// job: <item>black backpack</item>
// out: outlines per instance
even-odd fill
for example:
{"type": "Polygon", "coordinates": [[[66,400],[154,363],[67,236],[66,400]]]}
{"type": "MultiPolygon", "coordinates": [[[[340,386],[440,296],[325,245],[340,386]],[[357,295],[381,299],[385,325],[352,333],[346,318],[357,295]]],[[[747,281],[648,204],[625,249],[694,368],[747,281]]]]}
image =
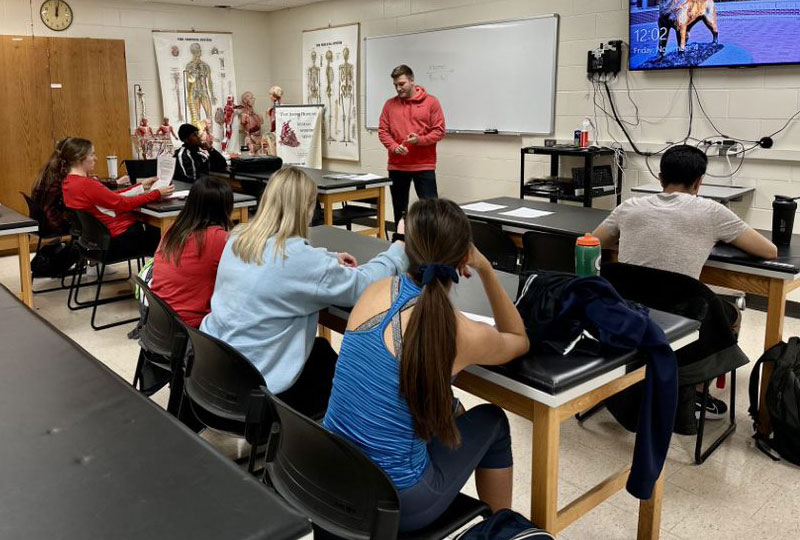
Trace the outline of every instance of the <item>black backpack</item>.
{"type": "Polygon", "coordinates": [[[546,531],[536,527],[527,519],[518,513],[508,509],[503,509],[458,535],[455,540],[554,540],[553,536],[546,531]]]}
{"type": "Polygon", "coordinates": [[[757,362],[752,371],[749,382],[750,414],[753,419],[757,444],[760,449],[775,459],[770,450],[774,450],[782,457],[793,464],[800,465],[800,338],[792,336],[787,343],[782,342],[767,350],[757,362]],[[761,366],[766,363],[773,363],[773,371],[766,391],[766,403],[772,426],[772,438],[759,435],[760,420],[759,422],[758,397],[760,385],[761,366]]]}
{"type": "Polygon", "coordinates": [[[74,248],[72,242],[54,242],[41,246],[36,255],[31,262],[32,277],[37,278],[57,278],[66,275],[69,270],[78,262],[79,254],[78,250],[74,248]]]}

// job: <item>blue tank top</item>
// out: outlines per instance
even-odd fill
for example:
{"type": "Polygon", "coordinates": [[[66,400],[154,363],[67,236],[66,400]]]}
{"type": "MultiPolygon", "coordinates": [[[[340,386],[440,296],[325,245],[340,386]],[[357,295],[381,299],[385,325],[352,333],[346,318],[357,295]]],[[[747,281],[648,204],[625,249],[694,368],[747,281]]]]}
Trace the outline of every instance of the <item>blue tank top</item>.
{"type": "Polygon", "coordinates": [[[416,435],[406,399],[399,394],[400,354],[402,347],[400,313],[410,302],[414,303],[422,290],[405,275],[392,282],[392,306],[384,313],[372,318],[355,330],[345,331],[336,368],[332,391],[323,426],[353,443],[388,474],[399,491],[415,485],[427,467],[429,460],[426,443],[416,435]],[[393,324],[393,340],[397,358],[385,347],[384,334],[389,324],[393,324]]]}

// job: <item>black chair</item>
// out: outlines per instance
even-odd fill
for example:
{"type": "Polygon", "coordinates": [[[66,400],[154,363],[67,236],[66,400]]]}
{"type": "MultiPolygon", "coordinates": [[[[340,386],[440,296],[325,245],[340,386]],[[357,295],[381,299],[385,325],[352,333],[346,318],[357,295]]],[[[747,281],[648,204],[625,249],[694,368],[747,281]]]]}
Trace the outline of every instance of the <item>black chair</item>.
{"type": "Polygon", "coordinates": [[[494,225],[478,221],[470,220],[473,242],[477,248],[490,262],[495,270],[514,273],[518,272],[518,250],[510,236],[499,227],[494,225]]]}
{"type": "Polygon", "coordinates": [[[155,378],[159,381],[169,381],[170,389],[167,411],[177,416],[181,398],[183,393],[184,363],[188,342],[188,336],[178,315],[164,300],[150,290],[146,283],[137,276],[132,279],[147,299],[147,311],[139,336],[140,351],[132,385],[147,396],[151,395],[163,387],[164,383],[146,387],[142,375],[150,368],[156,373],[162,372],[163,376],[155,378]]]}
{"type": "MultiPolygon", "coordinates": [[[[54,231],[49,229],[42,208],[29,196],[21,190],[19,193],[24,199],[28,208],[29,216],[36,221],[38,225],[37,238],[37,244],[34,257],[38,256],[42,245],[46,245],[52,242],[60,241],[66,234],[62,231],[54,231]]],[[[38,290],[32,289],[33,294],[38,294],[52,292],[62,290],[66,290],[70,287],[66,282],[67,277],[71,276],[71,269],[60,276],[55,277],[60,280],[60,285],[58,286],[38,290]]]]}
{"type": "Polygon", "coordinates": [[[703,283],[686,275],[645,267],[620,263],[612,263],[601,266],[601,273],[617,290],[623,298],[638,302],[649,307],[700,321],[699,340],[676,351],[679,367],[679,386],[692,389],[699,383],[703,384],[702,396],[703,406],[697,426],[697,437],[695,447],[695,462],[700,465],[736,429],[735,412],[736,382],[736,369],[748,363],[748,359],[737,345],[737,337],[720,298],[703,283]],[[705,414],[705,405],[709,395],[710,381],[730,373],[729,422],[724,431],[706,450],[702,449],[706,421],[705,414]]]}
{"type": "Polygon", "coordinates": [[[522,267],[523,271],[543,270],[575,273],[575,247],[576,237],[538,231],[530,231],[523,234],[522,239],[523,248],[522,259],[522,267]]]}
{"type": "Polygon", "coordinates": [[[199,330],[183,324],[192,346],[193,355],[185,369],[183,391],[178,417],[183,419],[187,406],[198,421],[206,427],[244,438],[252,446],[248,462],[248,472],[254,472],[258,446],[266,444],[272,419],[265,394],[260,389],[266,385],[263,376],[250,361],[229,345],[199,330]]]}
{"type": "Polygon", "coordinates": [[[107,298],[100,298],[102,285],[130,280],[133,275],[131,260],[136,259],[138,269],[142,266],[144,254],[138,254],[133,257],[109,257],[109,251],[111,236],[105,225],[87,211],[73,210],[72,214],[79,229],[75,243],[80,253],[80,257],[77,268],[72,277],[67,303],[69,309],[74,310],[92,307],[91,326],[95,331],[138,321],[138,317],[134,318],[121,320],[101,325],[95,324],[98,306],[118,301],[132,299],[132,294],[120,295],[107,298]],[[107,265],[113,264],[126,261],[128,265],[128,277],[111,280],[104,282],[103,278],[107,265]],[[88,263],[95,263],[97,267],[97,280],[90,283],[82,283],[82,277],[86,270],[88,263]],[[79,300],[80,289],[95,284],[95,295],[94,300],[88,302],[79,300]]]}
{"type": "Polygon", "coordinates": [[[374,220],[377,224],[378,209],[377,211],[378,198],[358,201],[359,205],[353,202],[342,202],[342,208],[333,210],[333,224],[337,226],[345,226],[348,231],[352,230],[352,226],[354,222],[363,222],[367,220],[374,220]]]}
{"type": "Polygon", "coordinates": [[[267,447],[265,480],[290,504],[309,517],[315,528],[315,538],[340,538],[352,540],[437,539],[444,538],[477,517],[486,517],[492,513],[485,504],[461,493],[444,514],[428,527],[410,533],[398,534],[399,502],[396,489],[387,475],[358,449],[346,440],[330,432],[309,418],[300,414],[273,396],[269,396],[277,418],[272,426],[267,447]]]}

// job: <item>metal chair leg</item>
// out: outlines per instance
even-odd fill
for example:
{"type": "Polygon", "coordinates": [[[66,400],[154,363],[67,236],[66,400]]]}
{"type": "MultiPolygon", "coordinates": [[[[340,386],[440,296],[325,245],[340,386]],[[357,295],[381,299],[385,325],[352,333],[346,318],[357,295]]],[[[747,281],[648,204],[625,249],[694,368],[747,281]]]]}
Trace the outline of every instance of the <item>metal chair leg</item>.
{"type": "Polygon", "coordinates": [[[729,425],[721,435],[704,451],[702,449],[703,438],[706,418],[706,406],[709,395],[709,391],[710,381],[705,381],[703,387],[702,407],[698,424],[698,430],[695,448],[695,463],[699,465],[703,463],[736,429],[735,412],[736,388],[736,372],[734,370],[730,372],[731,378],[730,390],[729,425]]]}

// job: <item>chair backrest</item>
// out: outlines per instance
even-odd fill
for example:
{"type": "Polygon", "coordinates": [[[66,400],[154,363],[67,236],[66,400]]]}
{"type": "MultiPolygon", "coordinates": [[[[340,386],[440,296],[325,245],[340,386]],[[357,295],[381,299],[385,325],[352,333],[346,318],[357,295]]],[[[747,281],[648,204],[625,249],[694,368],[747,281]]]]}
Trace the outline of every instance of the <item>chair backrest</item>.
{"type": "Polygon", "coordinates": [[[80,247],[89,251],[99,251],[103,252],[107,251],[110,245],[111,235],[107,227],[89,212],[81,210],[74,210],[74,214],[77,219],[80,230],[77,242],[80,247]]]}
{"type": "Polygon", "coordinates": [[[146,297],[148,306],[146,319],[139,335],[140,342],[146,350],[173,361],[183,361],[188,341],[188,336],[178,315],[166,302],[153,292],[141,278],[134,276],[133,280],[146,297]]]}
{"type": "Polygon", "coordinates": [[[397,537],[399,518],[399,504],[397,491],[387,475],[352,444],[327,430],[309,418],[301,415],[272,395],[272,402],[279,421],[274,423],[268,444],[267,467],[270,481],[281,496],[296,508],[307,515],[315,525],[338,537],[356,540],[366,539],[393,540],[397,537]]]}
{"type": "Polygon", "coordinates": [[[489,260],[493,267],[497,270],[513,273],[517,271],[518,249],[509,235],[503,231],[500,227],[482,222],[470,220],[473,242],[478,249],[489,260]]]}
{"type": "Polygon", "coordinates": [[[157,159],[151,159],[135,160],[132,159],[123,161],[131,181],[134,185],[139,178],[147,178],[157,176],[157,159]]]}
{"type": "Polygon", "coordinates": [[[543,270],[575,273],[575,237],[537,231],[525,232],[522,238],[523,247],[522,262],[523,271],[543,270]]]}
{"type": "Polygon", "coordinates": [[[202,411],[197,414],[198,418],[209,427],[232,432],[231,423],[243,423],[238,427],[243,429],[248,410],[251,392],[266,385],[263,376],[251,362],[228,344],[201,331],[184,324],[183,326],[189,337],[193,350],[193,358],[185,373],[184,386],[185,393],[191,400],[193,409],[199,407],[202,411]]]}
{"type": "Polygon", "coordinates": [[[24,199],[28,208],[28,215],[38,223],[38,235],[41,237],[56,236],[62,235],[57,231],[53,231],[48,228],[48,222],[43,210],[30,196],[20,190],[19,193],[24,199]]]}

